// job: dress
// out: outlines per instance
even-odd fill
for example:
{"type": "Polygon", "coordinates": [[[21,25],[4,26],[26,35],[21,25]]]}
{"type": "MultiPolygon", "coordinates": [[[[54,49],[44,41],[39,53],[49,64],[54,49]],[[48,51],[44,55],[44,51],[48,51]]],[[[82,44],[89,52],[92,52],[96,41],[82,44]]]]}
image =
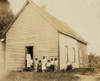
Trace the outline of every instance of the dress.
{"type": "Polygon", "coordinates": [[[38,72],[42,72],[42,63],[38,63],[38,72]]]}
{"type": "Polygon", "coordinates": [[[31,58],[30,54],[27,54],[26,58],[27,60],[27,67],[30,67],[31,65],[31,58]]]}
{"type": "Polygon", "coordinates": [[[35,71],[37,71],[38,67],[38,61],[39,60],[35,61],[35,71]]]}
{"type": "Polygon", "coordinates": [[[46,70],[46,63],[47,63],[46,59],[43,59],[42,62],[42,70],[46,70]]]}
{"type": "Polygon", "coordinates": [[[54,61],[54,67],[55,71],[58,70],[58,61],[56,61],[58,60],[54,61]]]}

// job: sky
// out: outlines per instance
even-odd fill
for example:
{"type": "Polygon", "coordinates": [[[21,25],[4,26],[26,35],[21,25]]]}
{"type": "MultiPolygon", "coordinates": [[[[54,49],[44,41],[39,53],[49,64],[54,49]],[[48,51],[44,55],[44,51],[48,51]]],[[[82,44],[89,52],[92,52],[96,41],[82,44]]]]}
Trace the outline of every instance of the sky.
{"type": "MultiPolygon", "coordinates": [[[[100,40],[100,0],[32,0],[34,3],[41,7],[44,5],[46,6],[46,11],[53,15],[54,16],[61,20],[67,24],[72,28],[85,39],[88,43],[88,54],[93,53],[97,55],[100,55],[100,42],[99,44],[100,40]]],[[[12,8],[14,13],[16,14],[26,0],[9,0],[11,4],[11,8],[12,8]]]]}

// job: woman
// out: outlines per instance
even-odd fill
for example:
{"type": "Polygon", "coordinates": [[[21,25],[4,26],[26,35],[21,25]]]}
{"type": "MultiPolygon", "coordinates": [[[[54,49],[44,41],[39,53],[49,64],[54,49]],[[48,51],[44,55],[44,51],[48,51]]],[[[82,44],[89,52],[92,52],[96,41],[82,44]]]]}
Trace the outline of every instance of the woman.
{"type": "Polygon", "coordinates": [[[31,57],[29,53],[28,53],[26,57],[27,63],[27,68],[30,69],[31,65],[31,57]]]}
{"type": "Polygon", "coordinates": [[[43,56],[42,63],[42,72],[45,72],[46,70],[46,66],[47,60],[46,62],[45,56],[43,56]]]}

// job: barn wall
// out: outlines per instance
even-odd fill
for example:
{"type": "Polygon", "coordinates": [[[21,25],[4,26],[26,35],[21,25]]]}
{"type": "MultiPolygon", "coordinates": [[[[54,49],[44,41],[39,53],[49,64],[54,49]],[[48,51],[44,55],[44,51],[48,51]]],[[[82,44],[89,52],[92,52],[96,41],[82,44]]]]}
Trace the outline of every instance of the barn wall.
{"type": "Polygon", "coordinates": [[[80,60],[79,58],[79,63],[80,67],[87,67],[88,65],[88,58],[87,49],[87,45],[80,42],[78,42],[78,53],[80,60]],[[81,60],[83,61],[80,61],[81,60]]]}
{"type": "Polygon", "coordinates": [[[42,59],[42,56],[46,56],[47,59],[51,59],[53,56],[53,58],[58,57],[58,31],[49,23],[48,22],[38,11],[37,9],[30,4],[29,3],[21,13],[17,19],[9,30],[6,35],[6,68],[10,70],[14,70],[21,69],[25,68],[25,46],[33,46],[33,52],[34,54],[33,53],[34,58],[42,59]]]}
{"type": "Polygon", "coordinates": [[[78,58],[79,60],[78,55],[78,50],[77,41],[76,40],[69,37],[65,35],[61,34],[59,34],[59,45],[60,59],[60,69],[66,69],[67,65],[72,64],[73,68],[78,68],[79,66],[79,61],[78,58]],[[75,63],[73,60],[73,48],[75,48],[75,63]],[[67,58],[66,56],[67,51],[66,46],[68,47],[68,57],[67,58]],[[69,61],[66,61],[66,57],[67,59],[68,58],[69,61]]]}

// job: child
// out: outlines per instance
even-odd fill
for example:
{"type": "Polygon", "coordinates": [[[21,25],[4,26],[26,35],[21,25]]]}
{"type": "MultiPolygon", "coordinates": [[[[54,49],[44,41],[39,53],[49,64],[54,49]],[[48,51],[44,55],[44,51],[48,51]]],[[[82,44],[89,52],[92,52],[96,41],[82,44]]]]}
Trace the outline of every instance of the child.
{"type": "Polygon", "coordinates": [[[56,57],[54,63],[54,67],[55,73],[58,69],[58,61],[56,57]]]}
{"type": "Polygon", "coordinates": [[[52,57],[51,59],[51,66],[50,67],[51,71],[55,72],[54,71],[54,62],[52,57]]]}
{"type": "Polygon", "coordinates": [[[39,60],[38,67],[38,72],[42,72],[42,65],[41,60],[39,60]]]}
{"type": "Polygon", "coordinates": [[[50,65],[50,60],[48,60],[46,65],[47,71],[48,72],[50,72],[50,67],[51,63],[50,65]]]}
{"type": "Polygon", "coordinates": [[[39,59],[35,58],[35,70],[37,73],[38,65],[38,60],[39,59]]]}

